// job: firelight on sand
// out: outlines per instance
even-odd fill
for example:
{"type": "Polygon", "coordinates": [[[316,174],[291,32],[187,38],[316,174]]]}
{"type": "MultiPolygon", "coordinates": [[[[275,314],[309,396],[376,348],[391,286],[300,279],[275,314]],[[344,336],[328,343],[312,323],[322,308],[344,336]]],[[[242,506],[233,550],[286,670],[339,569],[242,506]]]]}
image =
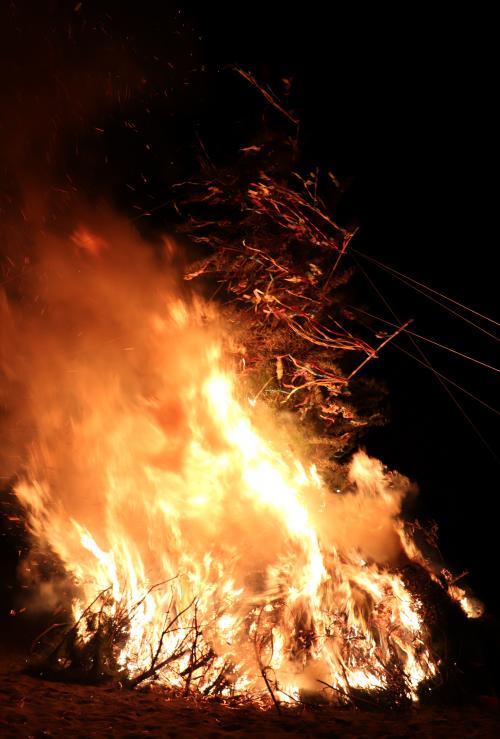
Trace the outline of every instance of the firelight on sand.
{"type": "MultiPolygon", "coordinates": [[[[246,694],[256,698],[272,690],[278,700],[288,701],[312,691],[340,701],[351,688],[384,689],[397,663],[409,697],[416,699],[419,684],[436,673],[437,659],[431,653],[420,604],[395,568],[403,557],[420,557],[398,517],[408,484],[404,477],[386,472],[380,462],[359,451],[353,458],[343,494],[330,492],[280,418],[272,418],[261,400],[250,406],[241,362],[233,361],[231,336],[212,306],[184,294],[174,282],[165,256],[160,260],[129,231],[115,224],[93,247],[86,231],[84,249],[74,240],[46,236],[24,284],[22,301],[4,299],[1,309],[6,332],[1,348],[2,369],[7,379],[23,383],[24,405],[16,410],[30,432],[8,444],[9,459],[23,462],[15,492],[25,508],[36,554],[49,551],[59,559],[72,586],[72,611],[83,643],[92,638],[91,624],[104,617],[123,626],[116,638],[116,663],[131,679],[155,675],[163,684],[209,694],[246,694]]],[[[44,585],[45,597],[57,598],[57,587],[44,585]]]]}

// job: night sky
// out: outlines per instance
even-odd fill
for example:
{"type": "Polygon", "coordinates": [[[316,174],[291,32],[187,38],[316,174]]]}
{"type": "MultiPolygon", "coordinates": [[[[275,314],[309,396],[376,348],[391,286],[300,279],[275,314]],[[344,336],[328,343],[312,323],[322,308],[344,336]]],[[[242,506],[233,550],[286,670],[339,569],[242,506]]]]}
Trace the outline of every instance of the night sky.
{"type": "MultiPolygon", "coordinates": [[[[454,13],[448,17],[418,6],[404,14],[349,4],[350,13],[308,2],[291,11],[289,3],[213,4],[145,2],[95,2],[4,3],[1,13],[0,206],[4,215],[19,209],[25,195],[41,184],[46,204],[62,217],[64,203],[58,188],[69,183],[91,203],[104,197],[129,219],[154,208],[154,215],[137,223],[147,234],[169,229],[169,211],[160,207],[170,197],[171,185],[194,171],[201,140],[214,162],[229,162],[274,115],[262,97],[229,68],[237,64],[281,94],[284,77],[292,82],[286,104],[301,120],[299,144],[310,166],[333,171],[344,187],[338,211],[345,224],[360,226],[353,248],[493,318],[498,318],[495,258],[498,237],[495,215],[498,160],[492,18],[454,13]]],[[[413,514],[439,522],[441,553],[455,571],[470,570],[467,581],[498,614],[495,498],[498,493],[498,415],[452,387],[461,411],[429,370],[389,345],[372,369],[390,388],[391,422],[383,429],[371,432],[365,440],[367,450],[418,482],[421,494],[413,514]]],[[[492,365],[499,365],[496,341],[447,313],[361,256],[355,257],[399,319],[414,318],[413,331],[492,365]]],[[[436,369],[492,407],[498,408],[497,373],[428,344],[417,342],[436,369]]],[[[375,315],[394,320],[374,288],[360,275],[355,282],[364,307],[375,315]]],[[[498,337],[500,328],[473,315],[464,314],[498,337]]],[[[414,355],[419,351],[405,338],[396,343],[414,355]]],[[[12,544],[3,536],[6,562],[12,555],[12,544]]]]}

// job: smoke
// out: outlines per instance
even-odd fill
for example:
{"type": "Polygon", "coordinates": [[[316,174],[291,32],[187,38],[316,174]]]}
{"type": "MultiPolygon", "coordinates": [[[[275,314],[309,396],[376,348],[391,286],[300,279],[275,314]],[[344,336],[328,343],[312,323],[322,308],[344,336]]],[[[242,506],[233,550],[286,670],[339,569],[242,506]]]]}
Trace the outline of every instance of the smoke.
{"type": "MultiPolygon", "coordinates": [[[[212,308],[184,292],[173,263],[178,256],[170,239],[155,248],[143,242],[129,224],[108,213],[94,213],[92,229],[80,224],[67,234],[38,233],[27,265],[12,266],[1,294],[0,319],[4,328],[0,341],[1,473],[4,478],[18,479],[17,494],[29,512],[29,524],[37,544],[53,550],[76,571],[81,560],[82,534],[89,531],[100,550],[110,552],[121,531],[138,547],[143,567],[160,580],[163,558],[177,551],[173,559],[177,565],[185,555],[201,561],[207,552],[224,551],[227,560],[245,553],[245,578],[255,578],[287,551],[287,537],[276,535],[277,515],[270,504],[250,500],[241,462],[225,434],[223,417],[217,425],[217,413],[206,400],[206,383],[216,369],[235,376],[223,348],[230,347],[231,339],[212,308]],[[234,455],[233,467],[216,468],[225,455],[234,455]],[[178,552],[179,542],[190,551],[178,552]]],[[[408,484],[404,479],[385,475],[380,463],[359,452],[350,468],[351,487],[341,496],[309,484],[305,505],[324,544],[383,564],[398,559],[402,550],[395,524],[408,484]]],[[[288,476],[297,447],[297,429],[293,440],[268,413],[254,416],[264,440],[261,453],[288,476]]],[[[245,405],[244,386],[235,391],[245,405]]]]}
{"type": "Polygon", "coordinates": [[[387,472],[380,461],[369,457],[363,452],[358,452],[352,459],[348,476],[352,486],[345,494],[332,496],[330,502],[330,514],[327,519],[325,537],[336,544],[342,551],[357,550],[367,559],[383,564],[396,564],[402,557],[403,551],[397,522],[401,513],[403,502],[407,496],[415,492],[415,486],[403,475],[387,472]]]}

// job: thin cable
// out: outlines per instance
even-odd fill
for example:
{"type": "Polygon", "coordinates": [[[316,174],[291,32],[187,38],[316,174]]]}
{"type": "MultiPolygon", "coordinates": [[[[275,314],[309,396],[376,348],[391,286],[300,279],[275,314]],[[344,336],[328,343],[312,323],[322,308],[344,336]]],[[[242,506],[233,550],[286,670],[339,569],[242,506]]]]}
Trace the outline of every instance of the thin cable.
{"type": "MultiPolygon", "coordinates": [[[[373,259],[356,251],[357,254],[368,260],[373,262],[404,284],[438,305],[447,311],[480,331],[496,341],[500,341],[500,338],[485,329],[459,313],[416,287],[402,277],[398,276],[395,272],[373,259]]],[[[355,250],[351,249],[351,254],[355,250]]]]}
{"type": "MultiPolygon", "coordinates": [[[[419,359],[399,345],[393,340],[388,346],[393,346],[427,369],[431,369],[434,373],[470,397],[483,406],[497,415],[500,416],[500,411],[490,405],[447,376],[426,364],[421,360],[419,359]]],[[[366,328],[374,333],[376,333],[372,327],[362,321],[361,322],[366,328]]],[[[370,317],[372,315],[367,313],[370,317]]],[[[360,311],[364,313],[366,311],[360,311]]]]}
{"type": "MultiPolygon", "coordinates": [[[[443,388],[457,407],[469,424],[476,435],[481,441],[496,462],[500,465],[500,460],[489,444],[475,425],[454,395],[444,381],[444,380],[434,368],[423,351],[410,335],[409,339],[422,358],[425,366],[433,372],[443,388]]],[[[351,257],[366,279],[398,323],[402,323],[378,289],[356,259],[351,251],[351,257]]]]}
{"type": "Polygon", "coordinates": [[[420,282],[415,279],[400,272],[394,268],[384,264],[374,258],[362,253],[357,250],[353,250],[360,256],[393,273],[398,276],[415,284],[462,308],[495,325],[500,327],[500,322],[497,321],[471,308],[425,284],[420,282]]]}
{"type": "MultiPolygon", "coordinates": [[[[500,374],[500,369],[445,345],[427,337],[421,335],[406,328],[404,332],[410,335],[432,344],[452,353],[500,374]]],[[[374,319],[382,322],[392,327],[398,327],[396,324],[380,317],[374,315],[366,311],[355,306],[346,306],[349,308],[362,313],[374,319]]]]}
{"type": "Polygon", "coordinates": [[[425,364],[424,362],[394,342],[391,342],[393,346],[426,368],[432,370],[436,375],[452,385],[498,416],[500,416],[500,411],[488,404],[460,385],[443,374],[425,364]]]}

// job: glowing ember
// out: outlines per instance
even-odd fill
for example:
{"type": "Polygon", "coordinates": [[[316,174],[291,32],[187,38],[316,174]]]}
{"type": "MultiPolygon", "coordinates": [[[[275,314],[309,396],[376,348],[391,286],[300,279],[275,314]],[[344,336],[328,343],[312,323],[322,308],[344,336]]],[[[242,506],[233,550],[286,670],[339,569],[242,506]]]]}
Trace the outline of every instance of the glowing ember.
{"type": "Polygon", "coordinates": [[[263,694],[271,687],[281,701],[296,698],[304,691],[326,691],[331,699],[342,699],[350,689],[384,689],[397,664],[411,698],[420,683],[437,669],[428,649],[419,604],[393,567],[408,549],[397,520],[405,490],[405,479],[385,473],[380,463],[360,452],[353,457],[346,489],[340,496],[329,491],[285,427],[289,419],[271,419],[259,399],[249,405],[243,382],[225,359],[229,338],[208,306],[181,298],[144,248],[127,232],[114,239],[120,250],[80,229],[76,248],[55,240],[45,245],[27,294],[40,297],[27,311],[5,301],[2,310],[8,331],[1,351],[10,373],[25,383],[30,425],[36,430],[29,442],[29,461],[15,491],[28,512],[29,524],[38,546],[56,554],[76,584],[73,611],[83,643],[92,639],[98,624],[114,624],[116,660],[131,679],[157,674],[165,684],[203,692],[263,694]]]}

